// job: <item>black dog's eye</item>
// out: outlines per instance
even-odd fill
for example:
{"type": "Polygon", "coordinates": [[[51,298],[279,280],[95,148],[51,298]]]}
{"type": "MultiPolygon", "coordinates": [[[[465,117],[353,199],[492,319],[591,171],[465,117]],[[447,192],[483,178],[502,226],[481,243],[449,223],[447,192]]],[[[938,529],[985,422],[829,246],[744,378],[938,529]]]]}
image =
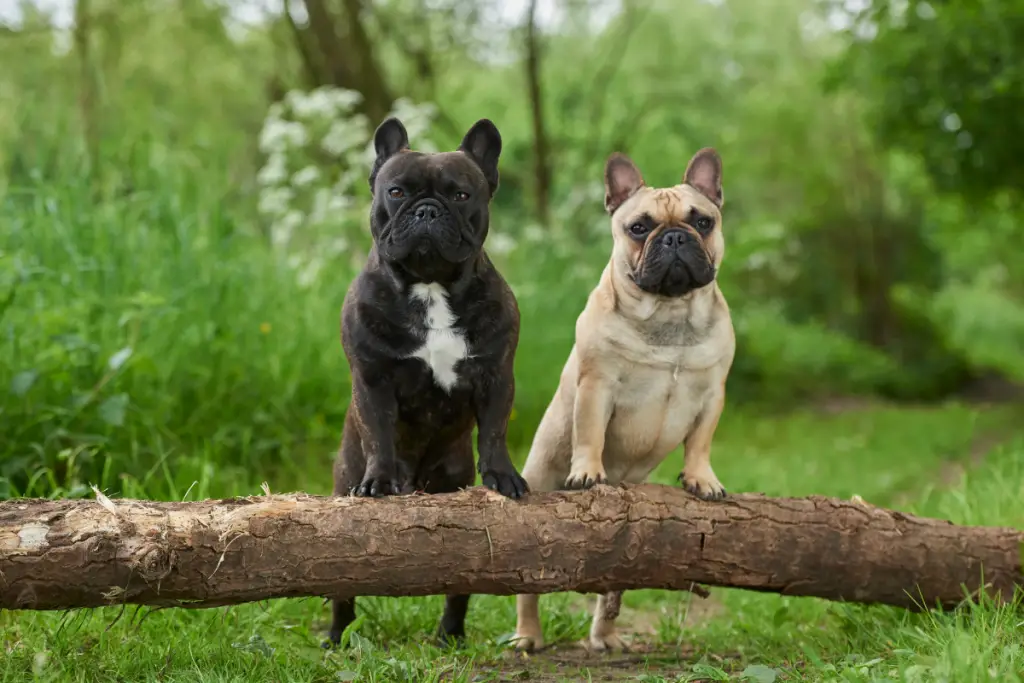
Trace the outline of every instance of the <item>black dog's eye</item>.
{"type": "Polygon", "coordinates": [[[644,235],[649,232],[648,226],[643,223],[639,222],[633,224],[629,226],[628,230],[631,235],[635,237],[640,237],[644,235]]]}
{"type": "Polygon", "coordinates": [[[703,231],[708,231],[713,228],[714,224],[713,219],[706,217],[702,216],[697,219],[695,226],[698,230],[703,231]]]}
{"type": "Polygon", "coordinates": [[[388,196],[393,199],[399,199],[404,198],[405,194],[403,190],[397,187],[393,187],[388,190],[388,196]]]}
{"type": "Polygon", "coordinates": [[[462,202],[469,199],[469,194],[465,192],[461,191],[457,191],[454,195],[454,200],[458,202],[462,202]]]}

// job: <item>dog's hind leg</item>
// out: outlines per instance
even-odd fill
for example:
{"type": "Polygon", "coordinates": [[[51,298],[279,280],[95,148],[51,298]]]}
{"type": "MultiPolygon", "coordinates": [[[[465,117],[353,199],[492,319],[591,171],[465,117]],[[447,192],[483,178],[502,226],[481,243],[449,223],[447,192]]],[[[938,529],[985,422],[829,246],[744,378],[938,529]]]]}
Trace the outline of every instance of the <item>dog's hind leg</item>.
{"type": "MultiPolygon", "coordinates": [[[[333,496],[347,496],[353,488],[361,482],[365,466],[365,461],[360,440],[352,419],[347,416],[339,452],[335,462],[333,472],[334,481],[333,496]]],[[[332,621],[327,640],[321,645],[325,648],[337,646],[345,629],[355,618],[355,598],[344,600],[332,600],[332,621]]]]}
{"type": "MultiPolygon", "coordinates": [[[[559,389],[546,411],[536,432],[532,446],[522,473],[532,492],[542,492],[561,489],[568,474],[572,450],[572,408],[559,389]]],[[[539,608],[540,594],[520,594],[516,596],[517,618],[514,643],[515,650],[531,652],[544,647],[544,641],[539,608]]]]}
{"type": "Polygon", "coordinates": [[[590,649],[596,651],[628,651],[627,647],[617,633],[615,623],[620,611],[622,592],[610,592],[599,595],[597,599],[588,642],[590,649]]]}
{"type": "MultiPolygon", "coordinates": [[[[474,460],[471,436],[467,434],[465,439],[461,439],[455,444],[441,446],[446,454],[442,461],[443,465],[432,473],[432,480],[427,482],[424,491],[429,494],[454,492],[466,488],[472,487],[475,481],[474,460]]],[[[465,623],[471,596],[464,594],[446,595],[444,611],[436,633],[438,644],[443,647],[453,644],[461,646],[465,640],[465,623]]]]}

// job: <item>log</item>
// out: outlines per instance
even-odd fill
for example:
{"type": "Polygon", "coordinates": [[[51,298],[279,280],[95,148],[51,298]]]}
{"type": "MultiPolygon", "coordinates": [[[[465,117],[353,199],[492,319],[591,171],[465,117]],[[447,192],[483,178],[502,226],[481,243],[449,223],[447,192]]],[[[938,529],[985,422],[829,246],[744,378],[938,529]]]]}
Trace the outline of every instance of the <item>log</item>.
{"type": "Polygon", "coordinates": [[[772,498],[759,495],[734,495],[721,502],[704,502],[675,487],[648,484],[616,487],[602,485],[586,491],[533,494],[518,503],[479,487],[452,494],[406,496],[380,499],[334,498],[297,494],[186,502],[152,502],[136,500],[16,500],[0,503],[0,608],[50,610],[128,603],[159,606],[210,607],[268,599],[316,596],[416,596],[450,593],[496,594],[609,591],[648,588],[687,590],[692,583],[919,609],[953,606],[981,592],[1007,600],[1022,581],[1021,557],[1024,532],[1015,529],[965,526],[903,514],[863,503],[822,497],[772,498]]]}

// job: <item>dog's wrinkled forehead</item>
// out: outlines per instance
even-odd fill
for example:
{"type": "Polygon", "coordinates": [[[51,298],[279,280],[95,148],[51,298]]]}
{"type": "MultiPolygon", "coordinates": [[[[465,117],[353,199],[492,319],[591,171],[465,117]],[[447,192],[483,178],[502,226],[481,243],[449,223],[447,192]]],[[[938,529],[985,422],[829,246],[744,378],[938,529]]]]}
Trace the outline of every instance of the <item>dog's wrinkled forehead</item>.
{"type": "Polygon", "coordinates": [[[720,215],[718,207],[701,193],[688,185],[683,184],[674,187],[664,188],[643,188],[632,197],[625,211],[619,211],[622,221],[628,222],[638,214],[646,214],[659,225],[681,225],[691,220],[695,211],[710,217],[716,217],[720,215]]]}
{"type": "Polygon", "coordinates": [[[425,153],[414,151],[403,151],[396,154],[385,163],[378,174],[376,183],[378,188],[385,188],[392,183],[401,183],[409,187],[402,188],[413,191],[431,188],[442,189],[457,187],[464,190],[475,189],[486,189],[487,182],[480,168],[462,152],[425,153]]]}

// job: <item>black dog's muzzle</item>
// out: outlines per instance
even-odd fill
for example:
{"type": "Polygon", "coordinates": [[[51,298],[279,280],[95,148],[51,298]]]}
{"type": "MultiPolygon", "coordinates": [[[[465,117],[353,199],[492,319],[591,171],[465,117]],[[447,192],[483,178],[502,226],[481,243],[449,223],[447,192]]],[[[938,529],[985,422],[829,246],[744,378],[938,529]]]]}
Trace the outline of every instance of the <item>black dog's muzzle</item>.
{"type": "Polygon", "coordinates": [[[429,225],[439,220],[446,211],[442,204],[438,201],[433,199],[423,199],[413,206],[411,210],[414,220],[418,223],[429,225]]]}

